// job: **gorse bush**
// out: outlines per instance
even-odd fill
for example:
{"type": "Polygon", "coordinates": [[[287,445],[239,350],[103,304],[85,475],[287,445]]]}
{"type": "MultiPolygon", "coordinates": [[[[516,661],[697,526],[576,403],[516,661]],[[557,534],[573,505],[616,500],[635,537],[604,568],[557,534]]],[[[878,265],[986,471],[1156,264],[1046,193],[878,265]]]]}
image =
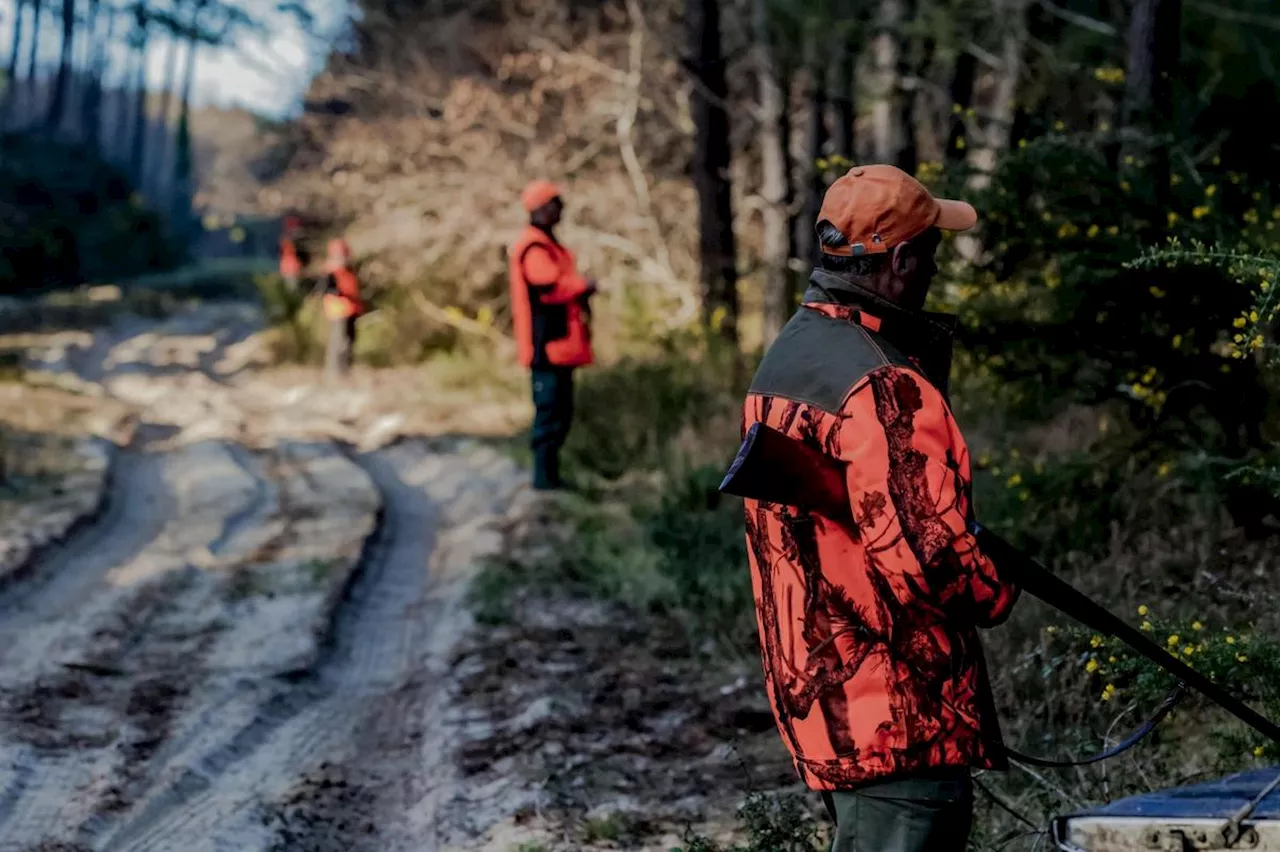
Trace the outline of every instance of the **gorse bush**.
{"type": "Polygon", "coordinates": [[[971,279],[955,282],[945,291],[963,307],[962,341],[1004,381],[1050,388],[1060,402],[1124,401],[1134,422],[1148,428],[1206,409],[1218,424],[1217,434],[1196,436],[1200,444],[1239,442],[1244,430],[1256,430],[1264,412],[1240,401],[1262,395],[1258,371],[1251,361],[1229,358],[1223,347],[1231,321],[1247,308],[1252,294],[1239,280],[1213,265],[1169,262],[1159,266],[1132,264],[1145,247],[1170,235],[1229,243],[1244,241],[1260,252],[1276,246],[1275,213],[1267,192],[1251,190],[1240,177],[1221,167],[1174,170],[1170,178],[1141,158],[1117,174],[1099,136],[1056,134],[1043,137],[1005,156],[978,204],[983,211],[983,237],[989,256],[971,279]],[[1171,180],[1162,193],[1154,183],[1171,180]]]}
{"type": "MultiPolygon", "coordinates": [[[[1196,617],[1160,618],[1145,604],[1136,609],[1141,629],[1171,654],[1215,681],[1271,718],[1280,717],[1280,641],[1256,635],[1250,626],[1213,627],[1196,617]]],[[[1116,640],[1094,634],[1080,627],[1073,626],[1054,632],[1057,641],[1078,660],[1100,702],[1118,704],[1125,700],[1153,708],[1175,686],[1174,677],[1116,640]]],[[[1238,764],[1241,757],[1274,761],[1280,757],[1280,746],[1217,711],[1214,724],[1208,729],[1228,764],[1238,764]]]]}

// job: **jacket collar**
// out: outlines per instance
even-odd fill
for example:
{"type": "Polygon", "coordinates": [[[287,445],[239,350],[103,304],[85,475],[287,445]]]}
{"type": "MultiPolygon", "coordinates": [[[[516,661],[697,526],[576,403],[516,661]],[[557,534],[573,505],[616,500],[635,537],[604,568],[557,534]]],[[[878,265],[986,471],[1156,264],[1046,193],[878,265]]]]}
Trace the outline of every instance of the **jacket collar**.
{"type": "Polygon", "coordinates": [[[957,317],[951,314],[908,310],[857,284],[845,276],[816,268],[810,277],[810,285],[803,297],[803,304],[862,326],[884,338],[916,365],[931,383],[947,397],[957,317]]]}

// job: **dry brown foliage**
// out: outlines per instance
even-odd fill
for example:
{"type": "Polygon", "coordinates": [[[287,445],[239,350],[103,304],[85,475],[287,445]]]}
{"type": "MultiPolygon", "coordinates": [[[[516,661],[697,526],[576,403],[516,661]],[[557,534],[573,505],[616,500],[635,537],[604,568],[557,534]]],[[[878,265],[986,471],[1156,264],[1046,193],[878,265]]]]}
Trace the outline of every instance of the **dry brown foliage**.
{"type": "Polygon", "coordinates": [[[696,280],[696,203],[686,172],[692,135],[688,80],[678,61],[684,35],[674,0],[616,0],[595,4],[533,0],[482,0],[469,3],[437,2],[427,10],[397,14],[394,2],[367,3],[349,52],[336,54],[311,88],[308,110],[294,130],[292,157],[281,178],[262,192],[262,202],[275,213],[293,208],[347,234],[370,280],[417,287],[438,305],[475,304],[491,299],[500,307],[506,247],[524,221],[517,197],[528,180],[543,176],[565,183],[569,213],[562,233],[588,275],[654,299],[673,323],[693,318],[696,308],[691,282],[696,280]]]}

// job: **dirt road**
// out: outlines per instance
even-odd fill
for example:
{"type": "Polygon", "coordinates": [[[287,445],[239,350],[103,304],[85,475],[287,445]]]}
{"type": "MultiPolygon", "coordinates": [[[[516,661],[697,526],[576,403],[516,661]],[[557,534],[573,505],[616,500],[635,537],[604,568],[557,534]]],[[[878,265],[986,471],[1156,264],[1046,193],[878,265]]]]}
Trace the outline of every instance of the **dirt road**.
{"type": "Polygon", "coordinates": [[[97,517],[42,553],[0,592],[0,850],[431,850],[449,846],[448,804],[455,796],[453,761],[442,718],[451,700],[450,654],[469,623],[460,599],[473,565],[503,550],[503,530],[531,504],[521,471],[498,451],[475,439],[404,437],[399,412],[370,406],[368,390],[328,393],[305,380],[289,385],[255,370],[257,315],[251,305],[204,305],[160,321],[126,317],[93,335],[50,341],[33,365],[49,382],[127,404],[133,417],[130,441],[113,452],[107,496],[97,517]]]}

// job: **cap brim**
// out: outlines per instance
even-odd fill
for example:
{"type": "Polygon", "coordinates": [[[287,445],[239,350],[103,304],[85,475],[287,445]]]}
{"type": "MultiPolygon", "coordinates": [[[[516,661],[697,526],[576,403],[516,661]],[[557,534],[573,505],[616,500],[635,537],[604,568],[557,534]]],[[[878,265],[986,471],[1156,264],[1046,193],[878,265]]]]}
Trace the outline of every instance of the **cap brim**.
{"type": "Polygon", "coordinates": [[[976,209],[966,202],[956,200],[936,199],[939,206],[939,214],[933,225],[940,229],[952,231],[963,231],[971,229],[976,225],[978,218],[976,209]]]}

